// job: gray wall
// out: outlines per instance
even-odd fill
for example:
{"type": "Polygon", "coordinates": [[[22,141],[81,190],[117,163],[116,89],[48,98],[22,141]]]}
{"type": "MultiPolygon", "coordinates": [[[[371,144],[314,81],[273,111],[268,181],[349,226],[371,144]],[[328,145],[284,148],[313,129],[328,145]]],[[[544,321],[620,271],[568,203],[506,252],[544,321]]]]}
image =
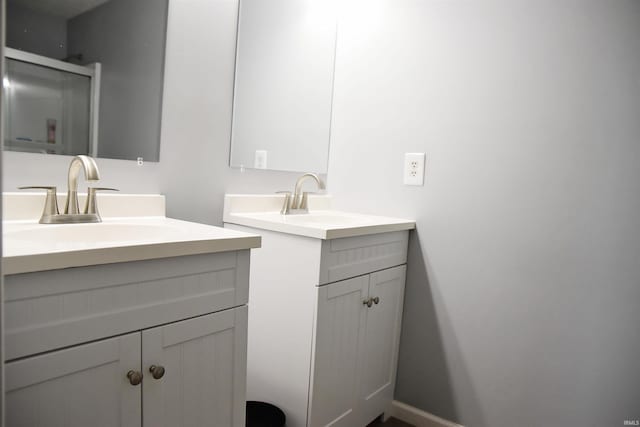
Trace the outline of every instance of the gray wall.
{"type": "Polygon", "coordinates": [[[6,5],[7,12],[10,17],[7,21],[6,36],[6,43],[8,47],[22,50],[57,59],[64,59],[67,55],[67,22],[65,18],[61,17],[57,17],[43,13],[33,11],[9,0],[6,5]]]}
{"type": "MultiPolygon", "coordinates": [[[[329,190],[343,209],[417,218],[419,230],[411,241],[406,302],[396,399],[470,426],[620,426],[625,419],[640,419],[640,371],[636,366],[640,345],[640,283],[640,231],[636,214],[640,207],[640,80],[640,3],[634,0],[496,1],[481,2],[397,0],[391,3],[369,2],[366,8],[345,11],[339,32],[329,190]],[[402,186],[402,154],[408,151],[427,152],[427,174],[424,188],[402,186]]],[[[161,163],[138,167],[132,162],[99,160],[106,183],[130,192],[165,192],[170,216],[215,224],[221,221],[223,192],[267,192],[290,188],[297,174],[231,170],[227,166],[233,75],[233,57],[237,0],[173,0],[170,9],[161,163]]],[[[65,185],[67,159],[5,152],[5,187],[50,179],[65,185]]]]}
{"type": "Polygon", "coordinates": [[[389,0],[372,2],[345,15],[339,28],[329,185],[341,208],[417,218],[418,232],[411,242],[404,320],[396,399],[470,426],[619,426],[627,419],[640,419],[640,262],[640,2],[632,0],[446,1],[389,0]],[[427,152],[425,187],[402,186],[402,153],[427,152]]]}
{"type": "Polygon", "coordinates": [[[158,161],[164,59],[165,25],[167,17],[167,0],[110,0],[109,2],[69,20],[68,27],[68,47],[70,54],[83,53],[83,63],[102,62],[100,105],[99,145],[98,152],[100,157],[123,159],[135,159],[140,156],[149,161],[158,161]]]}

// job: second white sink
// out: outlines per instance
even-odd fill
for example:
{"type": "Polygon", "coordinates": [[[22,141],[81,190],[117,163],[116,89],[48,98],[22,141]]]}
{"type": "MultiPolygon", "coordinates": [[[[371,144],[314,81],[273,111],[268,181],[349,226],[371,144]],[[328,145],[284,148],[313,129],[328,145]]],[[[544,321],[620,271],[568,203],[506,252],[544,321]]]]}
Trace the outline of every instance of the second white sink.
{"type": "Polygon", "coordinates": [[[279,211],[284,200],[281,195],[225,195],[225,201],[224,222],[292,234],[327,240],[331,239],[412,229],[416,228],[414,220],[378,216],[330,210],[330,196],[318,196],[309,198],[310,212],[306,214],[297,214],[281,215],[279,211]]]}
{"type": "Polygon", "coordinates": [[[363,215],[350,215],[345,213],[333,211],[329,211],[325,212],[313,212],[308,214],[294,215],[290,215],[285,218],[285,221],[294,224],[304,224],[326,226],[358,226],[372,221],[363,215]]]}

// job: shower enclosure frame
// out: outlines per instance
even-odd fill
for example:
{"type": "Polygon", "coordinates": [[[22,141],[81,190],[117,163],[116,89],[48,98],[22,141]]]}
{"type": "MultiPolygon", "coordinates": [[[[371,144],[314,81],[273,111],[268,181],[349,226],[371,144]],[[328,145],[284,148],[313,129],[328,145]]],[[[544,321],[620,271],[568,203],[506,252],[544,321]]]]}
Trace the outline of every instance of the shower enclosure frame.
{"type": "Polygon", "coordinates": [[[5,47],[4,52],[5,58],[27,63],[60,71],[89,77],[90,81],[89,123],[89,155],[96,158],[98,154],[98,131],[99,115],[100,93],[101,69],[101,63],[98,62],[83,66],[66,62],[43,56],[7,47],[5,47]]]}

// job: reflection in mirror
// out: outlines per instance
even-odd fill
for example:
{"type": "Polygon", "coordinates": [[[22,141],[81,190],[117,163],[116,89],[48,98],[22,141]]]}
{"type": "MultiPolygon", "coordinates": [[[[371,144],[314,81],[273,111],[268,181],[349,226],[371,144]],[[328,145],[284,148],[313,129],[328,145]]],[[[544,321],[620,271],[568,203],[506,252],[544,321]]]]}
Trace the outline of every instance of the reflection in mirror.
{"type": "Polygon", "coordinates": [[[270,169],[274,170],[327,172],[336,34],[335,2],[328,0],[240,0],[239,19],[230,164],[235,167],[270,169]]]}
{"type": "Polygon", "coordinates": [[[7,0],[6,52],[7,72],[3,80],[3,100],[6,111],[5,150],[72,155],[83,154],[109,158],[159,161],[160,125],[168,0],[7,0]]]}
{"type": "MultiPolygon", "coordinates": [[[[4,82],[5,103],[7,122],[5,128],[5,149],[16,151],[41,152],[52,154],[68,154],[93,152],[95,148],[90,145],[94,117],[91,102],[91,94],[95,72],[95,67],[82,67],[61,62],[61,68],[43,66],[38,55],[25,55],[21,52],[7,48],[6,71],[4,82]]],[[[48,65],[58,65],[56,61],[49,61],[48,65]]]]}

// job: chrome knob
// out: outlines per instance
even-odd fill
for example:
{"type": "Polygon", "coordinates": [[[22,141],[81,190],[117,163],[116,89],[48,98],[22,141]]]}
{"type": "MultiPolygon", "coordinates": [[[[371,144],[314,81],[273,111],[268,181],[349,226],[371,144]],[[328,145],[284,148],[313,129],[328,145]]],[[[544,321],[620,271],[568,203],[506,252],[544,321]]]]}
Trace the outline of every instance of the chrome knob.
{"type": "Polygon", "coordinates": [[[379,304],[380,300],[380,298],[379,297],[375,297],[374,296],[373,301],[376,305],[379,304]]]}
{"type": "Polygon", "coordinates": [[[163,366],[157,365],[152,365],[149,367],[149,371],[154,379],[159,379],[163,377],[165,373],[165,369],[163,366]]]}
{"type": "Polygon", "coordinates": [[[131,385],[136,386],[140,384],[142,382],[143,376],[139,371],[135,371],[131,370],[126,375],[131,385]]]}
{"type": "Polygon", "coordinates": [[[363,305],[365,305],[369,308],[372,307],[373,302],[372,298],[368,298],[368,299],[363,300],[363,305]]]}

